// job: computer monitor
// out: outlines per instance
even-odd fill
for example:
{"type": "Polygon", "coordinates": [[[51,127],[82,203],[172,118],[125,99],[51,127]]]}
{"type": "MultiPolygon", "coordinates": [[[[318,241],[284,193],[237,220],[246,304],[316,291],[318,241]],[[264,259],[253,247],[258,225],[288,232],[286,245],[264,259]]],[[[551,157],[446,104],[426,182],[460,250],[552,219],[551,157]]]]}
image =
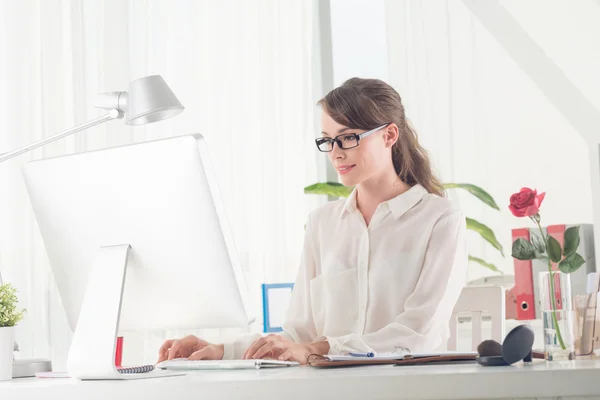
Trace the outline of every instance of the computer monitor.
{"type": "Polygon", "coordinates": [[[23,170],[27,189],[70,326],[75,332],[68,360],[69,373],[85,379],[106,375],[114,376],[114,348],[117,331],[246,327],[253,317],[248,309],[246,286],[220,196],[205,140],[202,135],[195,134],[29,162],[23,170]],[[90,357],[103,358],[104,366],[88,365],[90,357]]]}

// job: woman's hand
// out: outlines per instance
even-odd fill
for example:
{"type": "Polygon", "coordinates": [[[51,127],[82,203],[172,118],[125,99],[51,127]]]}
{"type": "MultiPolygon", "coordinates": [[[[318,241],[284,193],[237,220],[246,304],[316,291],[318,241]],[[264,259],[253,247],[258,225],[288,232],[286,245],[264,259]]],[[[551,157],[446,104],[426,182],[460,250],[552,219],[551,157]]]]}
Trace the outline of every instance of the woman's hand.
{"type": "Polygon", "coordinates": [[[242,358],[247,359],[259,359],[264,358],[275,359],[283,361],[294,361],[302,364],[306,364],[310,354],[327,354],[329,350],[329,345],[326,341],[313,343],[296,343],[284,338],[279,335],[270,335],[261,338],[254,342],[246,351],[242,358]]]}
{"type": "Polygon", "coordinates": [[[279,354],[277,354],[277,349],[275,346],[276,343],[283,342],[287,342],[294,343],[289,340],[285,338],[280,335],[275,334],[271,334],[260,338],[253,343],[243,354],[242,359],[258,359],[267,358],[276,359],[279,354]]]}
{"type": "Polygon", "coordinates": [[[181,339],[169,340],[165,341],[159,350],[159,357],[157,363],[162,361],[169,360],[176,358],[187,358],[191,360],[220,360],[223,358],[224,350],[224,346],[221,344],[212,344],[195,336],[190,335],[181,339]]]}

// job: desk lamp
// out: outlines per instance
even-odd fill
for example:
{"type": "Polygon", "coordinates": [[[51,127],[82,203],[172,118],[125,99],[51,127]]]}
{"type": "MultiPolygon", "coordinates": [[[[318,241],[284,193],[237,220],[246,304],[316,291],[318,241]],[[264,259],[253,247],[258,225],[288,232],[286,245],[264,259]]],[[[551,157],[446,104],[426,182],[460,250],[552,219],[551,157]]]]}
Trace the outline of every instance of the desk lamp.
{"type": "MultiPolygon", "coordinates": [[[[129,85],[128,91],[110,92],[97,95],[95,107],[109,110],[107,114],[98,118],[66,130],[50,137],[31,144],[16,150],[0,154],[0,163],[34,149],[76,133],[111,120],[125,118],[126,125],[143,125],[176,116],[185,109],[160,75],[153,75],[134,80],[129,85]]],[[[34,376],[35,372],[51,371],[49,360],[36,359],[15,360],[13,366],[13,377],[34,376]]],[[[0,275],[0,286],[3,279],[0,275]]],[[[15,350],[19,349],[15,342],[15,350]]]]}

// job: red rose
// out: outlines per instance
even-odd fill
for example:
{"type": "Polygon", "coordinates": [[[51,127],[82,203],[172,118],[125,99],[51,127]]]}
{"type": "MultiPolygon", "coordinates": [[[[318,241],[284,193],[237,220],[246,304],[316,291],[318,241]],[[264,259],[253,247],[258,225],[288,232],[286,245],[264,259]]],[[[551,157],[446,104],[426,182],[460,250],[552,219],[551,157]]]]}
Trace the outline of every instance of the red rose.
{"type": "Polygon", "coordinates": [[[532,190],[528,188],[522,188],[520,192],[513,194],[510,198],[509,210],[517,217],[529,217],[538,213],[542,202],[546,194],[544,193],[537,194],[537,190],[532,190]]]}

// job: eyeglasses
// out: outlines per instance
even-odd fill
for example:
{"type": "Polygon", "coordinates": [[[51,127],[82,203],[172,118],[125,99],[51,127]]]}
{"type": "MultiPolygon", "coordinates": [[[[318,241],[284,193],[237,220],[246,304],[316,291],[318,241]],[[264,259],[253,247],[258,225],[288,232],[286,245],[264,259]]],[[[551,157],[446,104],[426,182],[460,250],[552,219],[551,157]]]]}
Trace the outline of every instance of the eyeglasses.
{"type": "Polygon", "coordinates": [[[333,138],[326,137],[322,137],[315,139],[316,147],[322,152],[331,152],[333,149],[335,143],[337,143],[339,148],[345,150],[357,147],[360,140],[388,126],[389,122],[371,130],[358,134],[342,134],[337,136],[333,138]]]}

